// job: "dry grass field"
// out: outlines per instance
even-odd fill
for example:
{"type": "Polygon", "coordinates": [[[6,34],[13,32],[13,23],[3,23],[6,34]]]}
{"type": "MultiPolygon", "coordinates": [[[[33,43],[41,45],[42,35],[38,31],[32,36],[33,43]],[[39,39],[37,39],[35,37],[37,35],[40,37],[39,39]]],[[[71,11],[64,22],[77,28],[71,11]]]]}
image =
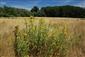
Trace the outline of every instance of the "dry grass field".
{"type": "MultiPolygon", "coordinates": [[[[25,18],[26,20],[30,18],[28,17],[19,17],[15,18],[17,17],[11,18],[12,17],[8,18],[0,18],[0,57],[15,57],[15,52],[14,51],[15,47],[14,49],[14,43],[15,39],[14,34],[15,26],[19,26],[20,30],[21,29],[25,27],[25,18]]],[[[53,18],[49,17],[51,18],[43,17],[42,18],[43,19],[47,19],[50,23],[51,24],[67,24],[67,25],[70,29],[71,33],[72,32],[76,31],[77,35],[78,33],[82,33],[82,37],[81,35],[82,39],[81,44],[76,47],[73,47],[70,52],[68,56],[67,54],[67,57],[85,57],[85,43],[84,45],[85,41],[85,20],[83,20],[79,18],[53,18]],[[75,25],[76,29],[74,31],[73,29],[75,25]]],[[[34,18],[37,20],[38,19],[42,19],[40,18],[42,17],[37,18],[39,17],[34,18]]]]}

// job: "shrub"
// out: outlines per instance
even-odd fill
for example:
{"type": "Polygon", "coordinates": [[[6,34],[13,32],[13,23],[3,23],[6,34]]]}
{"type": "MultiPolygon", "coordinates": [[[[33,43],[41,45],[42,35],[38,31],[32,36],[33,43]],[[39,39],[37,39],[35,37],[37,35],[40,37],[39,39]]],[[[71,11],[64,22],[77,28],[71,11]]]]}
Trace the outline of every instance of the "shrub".
{"type": "Polygon", "coordinates": [[[35,57],[66,57],[66,55],[67,55],[70,48],[71,48],[75,41],[75,44],[76,42],[78,43],[77,41],[79,41],[80,38],[80,37],[77,37],[77,36],[73,34],[74,35],[69,35],[70,31],[68,31],[68,28],[66,24],[62,25],[58,24],[51,24],[48,22],[47,21],[49,20],[39,19],[37,20],[33,18],[29,19],[31,20],[25,20],[25,22],[26,28],[25,28],[21,30],[20,31],[17,27],[16,30],[15,36],[16,40],[15,43],[16,43],[15,47],[16,49],[16,53],[18,57],[25,57],[27,56],[32,57],[30,56],[35,57]],[[78,40],[76,40],[75,39],[77,38],[75,37],[79,38],[78,40]],[[73,44],[72,43],[73,41],[73,44]]]}

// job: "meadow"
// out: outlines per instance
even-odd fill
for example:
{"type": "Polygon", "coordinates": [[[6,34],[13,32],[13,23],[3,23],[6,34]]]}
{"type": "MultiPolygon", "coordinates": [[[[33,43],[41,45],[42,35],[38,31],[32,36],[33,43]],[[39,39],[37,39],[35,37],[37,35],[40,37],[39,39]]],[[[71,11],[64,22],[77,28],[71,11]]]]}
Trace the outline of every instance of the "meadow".
{"type": "Polygon", "coordinates": [[[4,17],[0,18],[0,57],[85,57],[85,43],[84,45],[85,41],[85,20],[81,18],[62,18],[54,17],[56,18],[48,17],[35,17],[37,18],[31,17],[13,17],[7,18],[4,17]]]}

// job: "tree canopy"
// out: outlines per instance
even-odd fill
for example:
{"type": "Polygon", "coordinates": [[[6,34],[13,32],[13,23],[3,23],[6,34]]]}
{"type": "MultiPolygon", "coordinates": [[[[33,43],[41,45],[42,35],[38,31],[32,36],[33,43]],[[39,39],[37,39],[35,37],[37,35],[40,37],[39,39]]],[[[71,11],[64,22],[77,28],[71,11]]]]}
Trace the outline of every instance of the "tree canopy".
{"type": "Polygon", "coordinates": [[[21,17],[22,16],[23,17],[30,16],[31,13],[29,13],[31,12],[25,9],[21,9],[12,7],[4,6],[5,7],[0,7],[0,17],[21,17]]]}
{"type": "Polygon", "coordinates": [[[84,8],[73,6],[65,5],[67,6],[49,6],[40,8],[40,9],[36,6],[35,6],[30,10],[22,9],[11,7],[6,6],[0,7],[0,17],[27,17],[31,16],[40,17],[67,17],[80,18],[85,18],[85,8],[84,8]]]}

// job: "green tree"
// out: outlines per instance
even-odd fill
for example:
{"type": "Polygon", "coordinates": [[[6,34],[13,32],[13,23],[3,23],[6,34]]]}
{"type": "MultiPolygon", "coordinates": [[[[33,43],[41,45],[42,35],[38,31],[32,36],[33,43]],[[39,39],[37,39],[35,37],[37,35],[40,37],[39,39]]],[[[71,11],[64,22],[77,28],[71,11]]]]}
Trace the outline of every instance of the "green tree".
{"type": "Polygon", "coordinates": [[[36,6],[34,6],[31,10],[31,12],[38,12],[39,10],[40,9],[36,6]]]}

